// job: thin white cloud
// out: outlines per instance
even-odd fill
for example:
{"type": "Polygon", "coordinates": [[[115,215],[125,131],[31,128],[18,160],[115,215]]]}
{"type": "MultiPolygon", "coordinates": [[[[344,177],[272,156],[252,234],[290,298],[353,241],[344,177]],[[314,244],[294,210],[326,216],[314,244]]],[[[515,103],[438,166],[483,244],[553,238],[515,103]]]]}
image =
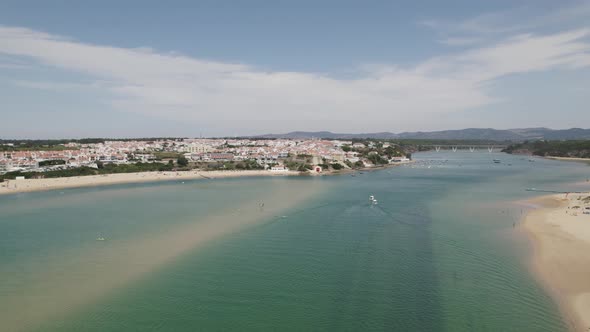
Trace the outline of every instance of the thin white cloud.
{"type": "Polygon", "coordinates": [[[85,83],[60,82],[46,81],[37,81],[19,80],[12,82],[17,86],[26,88],[42,90],[58,92],[72,92],[75,90],[81,91],[86,90],[91,90],[105,87],[104,83],[99,82],[85,83]]]}
{"type": "MultiPolygon", "coordinates": [[[[410,67],[384,65],[367,67],[360,77],[353,79],[338,79],[322,74],[299,72],[265,71],[248,65],[201,60],[190,56],[158,52],[148,48],[134,49],[89,44],[24,28],[0,27],[0,53],[68,71],[85,74],[98,83],[89,85],[101,93],[107,92],[111,97],[107,102],[117,109],[163,117],[173,117],[200,126],[237,129],[244,128],[240,133],[249,133],[298,129],[315,130],[325,129],[356,132],[366,130],[398,130],[420,123],[426,116],[440,116],[488,105],[501,100],[489,91],[486,82],[509,74],[556,69],[566,69],[590,66],[590,44],[584,40],[590,33],[586,28],[549,35],[518,35],[484,48],[476,48],[450,56],[436,57],[410,67]]],[[[21,81],[17,83],[32,88],[52,89],[52,83],[44,82],[34,83],[21,81]]],[[[54,89],[66,89],[71,82],[56,82],[54,89]]],[[[70,88],[79,88],[76,83],[70,88]]]]}
{"type": "Polygon", "coordinates": [[[11,56],[7,56],[0,53],[0,68],[7,69],[23,69],[32,68],[26,62],[22,61],[21,60],[11,56]]]}
{"type": "Polygon", "coordinates": [[[445,38],[438,40],[439,43],[451,46],[465,46],[472,45],[480,43],[483,40],[479,38],[469,37],[447,37],[449,38],[445,38]]]}
{"type": "Polygon", "coordinates": [[[438,36],[439,43],[450,46],[456,46],[473,45],[477,43],[498,41],[511,35],[527,33],[535,30],[548,28],[556,31],[572,29],[587,26],[590,19],[590,1],[582,0],[580,1],[571,1],[567,4],[556,2],[557,8],[548,9],[536,4],[532,6],[518,6],[507,10],[485,13],[462,20],[442,20],[436,19],[424,20],[417,23],[432,29],[438,36]]]}

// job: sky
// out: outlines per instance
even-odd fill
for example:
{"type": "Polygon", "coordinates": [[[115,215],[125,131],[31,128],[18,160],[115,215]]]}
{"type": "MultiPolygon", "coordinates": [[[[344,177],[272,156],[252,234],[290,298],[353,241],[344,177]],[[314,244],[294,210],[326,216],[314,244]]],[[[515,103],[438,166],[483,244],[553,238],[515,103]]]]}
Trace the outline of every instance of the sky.
{"type": "Polygon", "coordinates": [[[590,127],[590,0],[470,1],[305,1],[150,1],[54,1],[0,0],[0,138],[148,137],[183,137],[248,135],[297,131],[328,131],[346,133],[425,131],[468,128],[499,128],[547,127],[551,128],[590,127]]]}

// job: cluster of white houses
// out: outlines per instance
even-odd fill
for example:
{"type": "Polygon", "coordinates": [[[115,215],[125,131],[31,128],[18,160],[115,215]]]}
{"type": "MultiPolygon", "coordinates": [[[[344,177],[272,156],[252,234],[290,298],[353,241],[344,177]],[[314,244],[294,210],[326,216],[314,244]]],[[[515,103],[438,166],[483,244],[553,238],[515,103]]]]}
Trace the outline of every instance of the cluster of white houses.
{"type": "MultiPolygon", "coordinates": [[[[183,154],[188,160],[203,162],[255,160],[262,165],[273,165],[277,169],[281,168],[282,160],[291,156],[307,156],[312,159],[312,164],[322,164],[325,160],[333,163],[358,162],[371,163],[366,160],[359,158],[358,153],[353,151],[346,152],[341,148],[345,146],[364,148],[365,144],[339,140],[302,140],[280,139],[273,140],[223,139],[186,139],[180,140],[139,141],[107,141],[103,143],[90,144],[70,143],[64,145],[54,151],[0,151],[0,174],[12,171],[45,171],[53,169],[77,167],[84,166],[97,167],[97,162],[120,164],[142,162],[157,162],[156,153],[161,152],[174,152],[183,154]],[[39,166],[43,161],[59,160],[64,162],[56,165],[39,166]]],[[[390,160],[390,162],[405,161],[406,157],[398,157],[390,160]]]]}

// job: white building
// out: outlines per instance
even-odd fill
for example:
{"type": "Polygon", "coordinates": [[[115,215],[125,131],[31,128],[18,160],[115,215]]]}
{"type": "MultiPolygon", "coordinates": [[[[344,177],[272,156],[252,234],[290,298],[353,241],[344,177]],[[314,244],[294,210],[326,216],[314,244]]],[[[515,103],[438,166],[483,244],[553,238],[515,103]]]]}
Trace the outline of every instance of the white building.
{"type": "Polygon", "coordinates": [[[205,144],[199,143],[192,143],[188,145],[187,144],[186,151],[195,154],[200,154],[212,152],[214,149],[210,146],[205,144]]]}
{"type": "Polygon", "coordinates": [[[273,172],[285,172],[289,170],[289,169],[282,165],[276,165],[272,167],[271,167],[270,171],[273,172]]]}
{"type": "Polygon", "coordinates": [[[402,162],[406,162],[410,161],[410,159],[406,157],[392,157],[389,162],[392,163],[402,162]]]}

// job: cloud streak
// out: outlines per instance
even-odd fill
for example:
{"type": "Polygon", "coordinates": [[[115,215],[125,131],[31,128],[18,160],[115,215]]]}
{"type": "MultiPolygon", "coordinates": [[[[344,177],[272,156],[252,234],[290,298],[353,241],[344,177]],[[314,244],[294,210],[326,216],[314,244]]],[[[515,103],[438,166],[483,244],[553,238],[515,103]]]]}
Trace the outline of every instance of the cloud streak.
{"type": "MultiPolygon", "coordinates": [[[[364,130],[397,130],[417,124],[427,116],[444,115],[488,105],[502,100],[492,94],[487,83],[507,75],[556,69],[572,69],[590,66],[590,44],[585,40],[590,34],[588,29],[571,30],[548,35],[522,34],[506,38],[490,46],[470,49],[456,54],[432,58],[412,66],[404,67],[385,65],[367,67],[355,79],[338,79],[324,74],[300,72],[268,71],[244,64],[210,61],[173,53],[159,52],[146,48],[135,49],[91,44],[25,28],[0,26],[0,54],[71,72],[84,74],[96,82],[87,86],[111,97],[105,102],[118,110],[148,114],[152,116],[181,118],[200,127],[228,129],[241,134],[300,129],[313,130],[325,129],[356,132],[364,130]]],[[[17,81],[18,86],[58,90],[75,89],[79,84],[75,82],[29,82],[17,81]]]]}

